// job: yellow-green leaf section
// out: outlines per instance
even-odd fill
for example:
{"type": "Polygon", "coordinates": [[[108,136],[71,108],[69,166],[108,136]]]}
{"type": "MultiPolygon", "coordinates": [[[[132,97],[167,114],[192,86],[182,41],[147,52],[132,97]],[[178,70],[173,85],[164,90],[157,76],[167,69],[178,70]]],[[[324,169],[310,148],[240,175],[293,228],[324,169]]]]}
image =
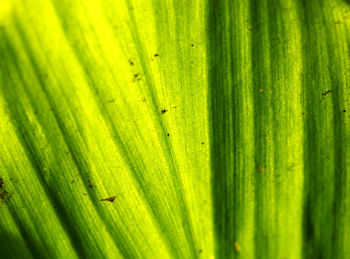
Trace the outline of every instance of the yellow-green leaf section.
{"type": "Polygon", "coordinates": [[[350,258],[350,103],[350,3],[344,0],[178,0],[1,0],[0,6],[0,257],[7,258],[325,258],[350,258]]]}

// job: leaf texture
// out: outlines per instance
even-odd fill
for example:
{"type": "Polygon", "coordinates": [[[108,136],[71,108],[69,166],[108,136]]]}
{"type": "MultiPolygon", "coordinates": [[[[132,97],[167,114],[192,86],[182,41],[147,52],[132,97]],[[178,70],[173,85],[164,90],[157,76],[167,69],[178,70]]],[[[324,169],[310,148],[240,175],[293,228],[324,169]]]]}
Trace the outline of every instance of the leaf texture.
{"type": "Polygon", "coordinates": [[[8,258],[350,258],[350,129],[349,125],[350,65],[349,45],[350,3],[342,0],[221,0],[180,0],[119,0],[88,1],[76,0],[0,0],[0,237],[1,257],[8,258]]]}

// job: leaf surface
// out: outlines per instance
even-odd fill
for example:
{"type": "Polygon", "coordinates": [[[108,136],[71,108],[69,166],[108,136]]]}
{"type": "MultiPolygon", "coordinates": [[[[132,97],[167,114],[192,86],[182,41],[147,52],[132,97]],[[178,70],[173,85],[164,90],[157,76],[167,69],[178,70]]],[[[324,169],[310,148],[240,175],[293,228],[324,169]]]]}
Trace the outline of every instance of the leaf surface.
{"type": "Polygon", "coordinates": [[[2,255],[7,258],[332,258],[350,258],[350,179],[349,106],[350,66],[349,49],[350,3],[340,0],[293,0],[194,1],[124,0],[119,1],[12,0],[0,2],[0,234],[2,255]]]}

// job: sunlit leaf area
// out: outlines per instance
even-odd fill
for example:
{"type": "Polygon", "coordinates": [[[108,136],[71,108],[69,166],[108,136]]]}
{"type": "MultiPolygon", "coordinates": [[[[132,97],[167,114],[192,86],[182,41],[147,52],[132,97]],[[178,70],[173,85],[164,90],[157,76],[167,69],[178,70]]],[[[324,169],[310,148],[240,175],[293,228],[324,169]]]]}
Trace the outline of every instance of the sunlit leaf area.
{"type": "Polygon", "coordinates": [[[0,0],[0,258],[26,259],[123,258],[294,259],[350,259],[350,2],[345,0],[0,0]]]}

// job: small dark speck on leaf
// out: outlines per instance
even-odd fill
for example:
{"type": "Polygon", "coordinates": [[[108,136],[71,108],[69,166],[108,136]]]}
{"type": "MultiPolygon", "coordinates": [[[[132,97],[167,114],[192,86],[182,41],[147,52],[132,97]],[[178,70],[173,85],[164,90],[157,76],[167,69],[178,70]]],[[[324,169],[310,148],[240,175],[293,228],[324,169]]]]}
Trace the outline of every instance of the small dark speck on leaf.
{"type": "Polygon", "coordinates": [[[200,248],[198,252],[201,253],[204,251],[201,249],[200,248]]]}
{"type": "Polygon", "coordinates": [[[2,178],[0,178],[0,199],[3,201],[9,201],[12,195],[6,190],[4,188],[4,182],[2,178]]]}
{"type": "Polygon", "coordinates": [[[96,187],[92,185],[91,180],[88,180],[89,186],[87,187],[92,188],[96,187]]]}
{"type": "Polygon", "coordinates": [[[170,135],[168,132],[167,134],[168,138],[170,135]]]}
{"type": "Polygon", "coordinates": [[[129,63],[132,67],[134,64],[135,63],[131,60],[129,60],[129,63]]]}
{"type": "Polygon", "coordinates": [[[343,112],[346,112],[346,110],[343,110],[343,112]]]}
{"type": "Polygon", "coordinates": [[[322,96],[325,96],[330,93],[334,92],[334,90],[327,90],[326,92],[322,93],[322,96]]]}
{"type": "Polygon", "coordinates": [[[202,142],[201,142],[202,145],[206,143],[202,142]]]}
{"type": "Polygon", "coordinates": [[[135,75],[134,73],[134,78],[135,78],[139,77],[140,73],[136,73],[135,75]]]}
{"type": "Polygon", "coordinates": [[[154,57],[158,57],[160,55],[156,53],[155,55],[154,53],[154,57]]]}
{"type": "Polygon", "coordinates": [[[166,109],[162,109],[161,112],[163,114],[164,114],[168,111],[166,109]]]}
{"type": "Polygon", "coordinates": [[[87,193],[83,193],[83,195],[87,195],[87,193]]]}
{"type": "Polygon", "coordinates": [[[191,44],[192,48],[194,45],[195,44],[191,44]]]}
{"type": "Polygon", "coordinates": [[[116,197],[117,196],[113,196],[111,197],[106,198],[104,199],[99,200],[101,201],[105,201],[114,202],[114,201],[116,197]]]}

